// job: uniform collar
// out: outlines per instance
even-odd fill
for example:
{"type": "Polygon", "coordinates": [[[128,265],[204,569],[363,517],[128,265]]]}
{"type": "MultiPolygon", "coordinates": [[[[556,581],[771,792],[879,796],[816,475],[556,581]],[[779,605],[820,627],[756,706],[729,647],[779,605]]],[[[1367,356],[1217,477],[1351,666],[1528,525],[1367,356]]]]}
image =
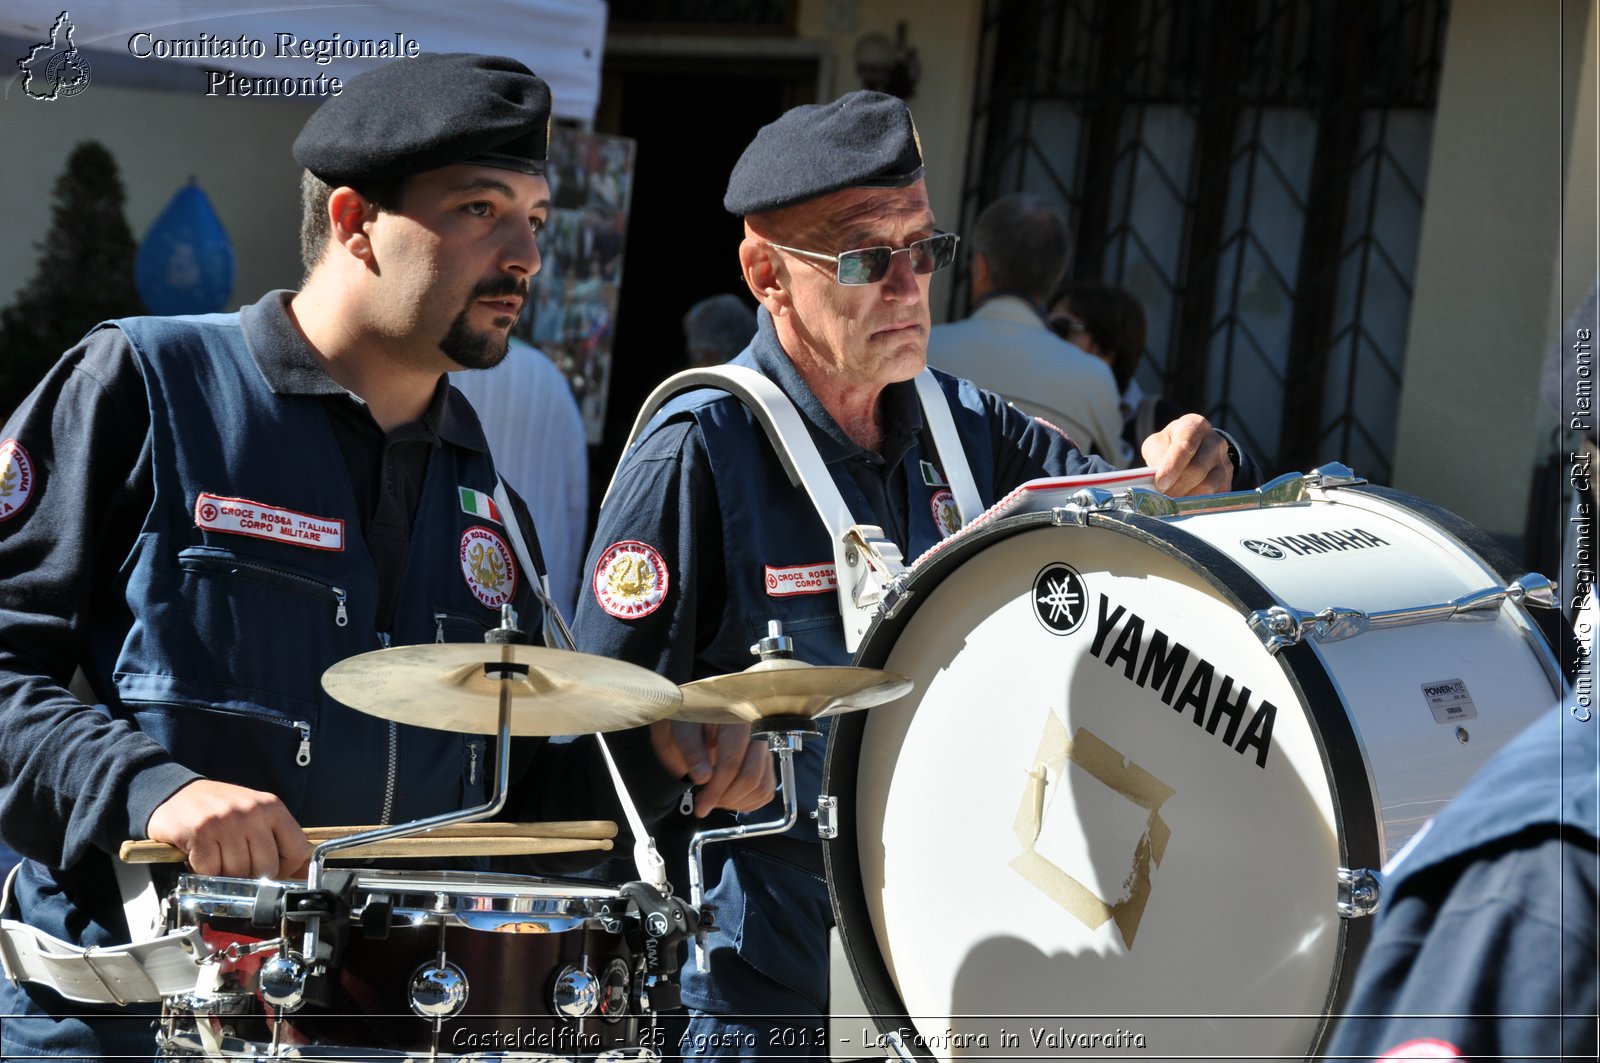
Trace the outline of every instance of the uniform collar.
{"type": "Polygon", "coordinates": [[[881,456],[864,448],[849,438],[811,390],[779,343],[768,311],[762,306],[757,311],[758,331],[741,358],[774,382],[794,404],[810,427],[824,461],[830,463],[851,458],[864,458],[872,462],[897,463],[914,441],[922,426],[922,414],[914,383],[907,381],[891,384],[884,388],[881,398],[884,415],[884,448],[881,456]]]}
{"type": "MultiPolygon", "coordinates": [[[[288,305],[295,293],[288,290],[274,290],[240,311],[241,327],[252,356],[267,385],[276,396],[345,396],[364,407],[366,402],[337,383],[327,373],[288,314],[288,305]]],[[[430,438],[484,453],[489,447],[475,416],[468,416],[467,400],[448,386],[447,377],[442,375],[431,401],[417,423],[430,438]]]]}

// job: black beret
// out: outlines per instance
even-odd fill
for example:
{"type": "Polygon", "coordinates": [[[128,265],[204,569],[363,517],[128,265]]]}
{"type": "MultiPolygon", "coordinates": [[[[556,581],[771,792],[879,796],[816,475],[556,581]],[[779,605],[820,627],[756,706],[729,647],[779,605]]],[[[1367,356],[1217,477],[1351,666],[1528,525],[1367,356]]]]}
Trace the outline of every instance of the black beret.
{"type": "Polygon", "coordinates": [[[444,53],[397,59],[353,78],[339,95],[328,98],[309,118],[291,149],[297,163],[331,185],[402,177],[457,163],[475,163],[535,174],[543,174],[550,130],[551,94],[545,82],[512,58],[461,53],[444,53]]]}
{"type": "Polygon", "coordinates": [[[724,208],[736,215],[757,214],[817,198],[848,187],[905,187],[923,175],[922,149],[909,110],[901,99],[876,91],[858,90],[828,103],[795,107],[761,129],[733,168],[724,199],[724,208]]]}

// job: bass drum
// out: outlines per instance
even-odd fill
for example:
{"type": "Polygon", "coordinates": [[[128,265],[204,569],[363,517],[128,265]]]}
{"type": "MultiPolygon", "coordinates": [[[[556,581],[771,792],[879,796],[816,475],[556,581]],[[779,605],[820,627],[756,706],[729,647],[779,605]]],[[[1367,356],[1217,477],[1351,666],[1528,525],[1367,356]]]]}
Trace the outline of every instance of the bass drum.
{"type": "Polygon", "coordinates": [[[920,1058],[1079,1056],[1293,1058],[1314,1054],[1360,952],[1377,869],[1443,807],[1487,757],[1561,696],[1560,670],[1542,634],[1488,561],[1498,549],[1461,520],[1394,490],[1332,484],[1315,476],[1292,479],[1291,503],[1262,504],[1273,495],[1214,496],[1228,510],[1159,517],[1140,515],[1132,499],[1032,499],[1034,512],[988,517],[948,540],[912,567],[904,607],[870,628],[855,664],[906,674],[916,687],[903,701],[835,719],[823,787],[837,802],[839,831],[825,849],[839,932],[865,1002],[882,1029],[920,1058]]]}

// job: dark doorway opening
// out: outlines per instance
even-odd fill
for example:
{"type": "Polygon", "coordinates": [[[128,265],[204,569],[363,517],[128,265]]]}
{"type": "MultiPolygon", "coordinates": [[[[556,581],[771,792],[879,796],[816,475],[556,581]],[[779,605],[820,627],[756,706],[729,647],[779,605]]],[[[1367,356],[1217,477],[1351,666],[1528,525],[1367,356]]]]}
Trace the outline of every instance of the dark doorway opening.
{"type": "Polygon", "coordinates": [[[684,313],[696,300],[727,291],[755,305],[741,278],[736,255],[743,224],[721,207],[728,173],[757,130],[791,106],[815,100],[818,64],[816,58],[639,54],[608,50],[595,130],[636,140],[635,169],[622,280],[613,341],[613,359],[603,438],[590,452],[590,526],[642,401],[660,381],[687,366],[681,323],[684,313]]]}

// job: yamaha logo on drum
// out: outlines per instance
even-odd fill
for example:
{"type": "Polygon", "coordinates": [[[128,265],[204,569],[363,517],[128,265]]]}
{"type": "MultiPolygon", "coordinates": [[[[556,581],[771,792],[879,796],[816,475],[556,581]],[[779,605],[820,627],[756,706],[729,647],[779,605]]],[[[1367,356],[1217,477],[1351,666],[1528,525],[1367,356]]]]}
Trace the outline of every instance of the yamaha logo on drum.
{"type": "Polygon", "coordinates": [[[1286,556],[1282,550],[1273,544],[1256,539],[1241,540],[1241,544],[1244,548],[1257,555],[1267,559],[1280,560],[1286,556]]]}
{"type": "Polygon", "coordinates": [[[1079,627],[1087,612],[1087,591],[1082,577],[1076,570],[1062,563],[1053,563],[1040,570],[1033,583],[1033,602],[1036,615],[1045,629],[1056,635],[1070,634],[1079,627]]]}

